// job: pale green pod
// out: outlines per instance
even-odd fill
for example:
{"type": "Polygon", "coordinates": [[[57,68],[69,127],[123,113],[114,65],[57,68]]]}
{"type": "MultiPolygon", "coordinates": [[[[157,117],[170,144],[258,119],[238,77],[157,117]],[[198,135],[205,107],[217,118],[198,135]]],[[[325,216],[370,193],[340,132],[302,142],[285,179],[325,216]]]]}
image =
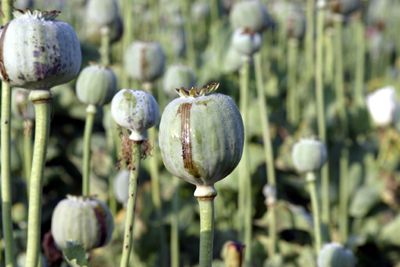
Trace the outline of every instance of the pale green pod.
{"type": "Polygon", "coordinates": [[[302,139],[296,143],[293,147],[292,152],[292,157],[294,166],[298,172],[309,172],[316,171],[320,169],[327,159],[327,152],[325,144],[315,139],[302,139]]]}
{"type": "Polygon", "coordinates": [[[115,73],[109,68],[98,65],[92,65],[83,69],[78,77],[76,85],[76,95],[80,101],[86,104],[98,105],[102,105],[106,104],[110,102],[113,96],[117,91],[117,79],[115,73]]]}
{"type": "Polygon", "coordinates": [[[271,10],[271,14],[273,15],[274,19],[278,21],[278,27],[283,27],[289,37],[293,38],[300,39],[304,36],[306,28],[306,19],[305,12],[302,5],[295,3],[283,1],[274,1],[271,10]]]}
{"type": "Polygon", "coordinates": [[[228,96],[221,94],[216,94],[206,95],[208,89],[214,89],[217,84],[214,84],[206,88],[186,90],[180,90],[181,97],[174,100],[167,105],[161,119],[159,133],[159,143],[162,157],[164,164],[169,172],[178,177],[190,183],[200,186],[204,185],[209,186],[229,175],[235,168],[238,164],[242,156],[244,136],[243,122],[240,114],[233,100],[228,96]]]}
{"type": "Polygon", "coordinates": [[[16,0],[13,5],[14,5],[15,8],[20,9],[29,9],[33,7],[34,1],[32,0],[16,0]]]}
{"type": "Polygon", "coordinates": [[[119,171],[115,177],[114,182],[114,194],[117,201],[122,204],[126,204],[128,201],[129,195],[129,191],[128,189],[130,172],[124,169],[119,171]]]}
{"type": "Polygon", "coordinates": [[[190,88],[194,86],[196,81],[195,74],[191,68],[183,65],[171,65],[167,70],[164,76],[163,83],[163,87],[164,91],[168,96],[173,97],[177,96],[176,89],[181,88],[190,88]]]}
{"type": "Polygon", "coordinates": [[[147,139],[146,134],[146,130],[156,124],[159,118],[159,108],[157,103],[153,96],[145,91],[126,89],[121,89],[113,98],[111,104],[111,114],[116,123],[125,128],[131,131],[130,139],[136,141],[141,141],[147,139]]]}
{"type": "Polygon", "coordinates": [[[101,39],[101,28],[108,28],[110,41],[112,43],[117,41],[121,38],[123,31],[123,25],[117,0],[88,0],[86,7],[85,21],[86,31],[86,36],[87,40],[95,44],[99,44],[101,39]]]}
{"type": "Polygon", "coordinates": [[[224,59],[224,63],[223,65],[224,71],[229,73],[239,71],[242,66],[244,62],[244,58],[242,54],[240,54],[234,47],[233,49],[232,44],[228,49],[225,55],[224,59]]]}
{"type": "Polygon", "coordinates": [[[260,34],[249,30],[244,28],[240,28],[235,30],[232,36],[232,47],[237,50],[238,53],[249,57],[253,55],[255,53],[261,48],[262,40],[260,34]]]}
{"type": "Polygon", "coordinates": [[[24,120],[33,120],[35,116],[33,103],[29,100],[29,91],[25,89],[21,88],[14,88],[12,91],[12,103],[11,107],[13,115],[24,120]]]}
{"type": "Polygon", "coordinates": [[[261,1],[255,0],[248,1],[243,1],[235,3],[230,13],[230,20],[231,24],[234,29],[241,28],[247,28],[255,32],[261,32],[271,24],[271,19],[266,7],[261,1]]]}
{"type": "Polygon", "coordinates": [[[125,54],[124,60],[124,64],[126,72],[133,78],[138,80],[142,82],[151,82],[157,79],[163,74],[165,65],[165,55],[163,50],[161,46],[158,42],[148,42],[136,41],[129,46],[125,54]]]}
{"type": "Polygon", "coordinates": [[[65,83],[73,79],[78,74],[81,63],[81,55],[80,44],[76,34],[72,27],[68,24],[54,19],[59,12],[53,11],[48,12],[30,11],[29,10],[24,13],[15,12],[15,18],[3,27],[1,32],[0,43],[0,67],[1,79],[7,82],[14,87],[20,87],[28,89],[48,89],[59,84],[65,83]]]}
{"type": "Polygon", "coordinates": [[[345,248],[341,244],[335,243],[330,243],[324,245],[320,252],[318,256],[318,267],[354,267],[356,263],[355,257],[351,251],[345,248]]]}
{"type": "Polygon", "coordinates": [[[103,246],[110,241],[114,225],[113,218],[107,206],[102,202],[96,199],[89,197],[67,196],[67,198],[58,203],[53,212],[51,226],[51,232],[58,248],[65,249],[68,242],[75,242],[82,245],[85,250],[91,250],[91,249],[103,246]]]}

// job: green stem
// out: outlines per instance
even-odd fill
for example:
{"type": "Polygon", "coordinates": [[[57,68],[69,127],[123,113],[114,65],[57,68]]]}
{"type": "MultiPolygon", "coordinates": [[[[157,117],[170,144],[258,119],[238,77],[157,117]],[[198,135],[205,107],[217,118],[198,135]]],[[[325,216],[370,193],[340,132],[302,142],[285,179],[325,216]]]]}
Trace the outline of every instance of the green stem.
{"type": "Polygon", "coordinates": [[[171,249],[171,267],[179,267],[180,260],[179,239],[179,205],[180,200],[179,195],[179,187],[180,189],[179,181],[177,181],[175,191],[173,198],[173,214],[171,224],[171,245],[170,243],[171,249]]]}
{"type": "Polygon", "coordinates": [[[159,163],[158,158],[159,152],[157,144],[157,131],[155,127],[149,128],[149,138],[150,142],[153,146],[153,155],[150,159],[150,173],[151,179],[152,201],[154,206],[156,210],[156,214],[159,225],[160,257],[160,263],[163,267],[167,262],[167,257],[168,251],[167,253],[166,237],[163,225],[162,219],[162,204],[160,190],[159,163]]]}
{"type": "Polygon", "coordinates": [[[349,150],[346,146],[341,152],[342,154],[340,160],[340,175],[339,186],[340,190],[339,207],[339,227],[341,238],[342,243],[347,242],[348,236],[348,211],[349,193],[348,182],[349,184],[348,177],[349,154],[349,150]]]}
{"type": "Polygon", "coordinates": [[[356,22],[356,27],[357,49],[356,53],[357,59],[356,67],[355,84],[355,93],[354,97],[358,104],[364,104],[364,94],[363,90],[365,67],[364,69],[365,63],[365,48],[364,27],[361,16],[359,16],[356,22]]]}
{"type": "Polygon", "coordinates": [[[318,254],[321,248],[322,244],[321,234],[320,217],[319,209],[317,192],[316,185],[316,176],[314,172],[308,172],[306,175],[306,179],[307,185],[311,200],[313,218],[314,236],[315,242],[314,244],[316,253],[318,254]]]}
{"type": "Polygon", "coordinates": [[[195,197],[197,198],[199,204],[200,224],[200,240],[199,263],[199,267],[211,267],[213,258],[213,249],[214,227],[214,199],[216,195],[216,192],[213,186],[197,186],[195,193],[195,197]],[[198,193],[200,190],[205,189],[205,194],[200,193],[199,195],[198,193]]]}
{"type": "Polygon", "coordinates": [[[314,69],[314,1],[316,0],[307,0],[306,15],[307,16],[306,20],[307,28],[305,40],[306,65],[307,74],[306,77],[309,82],[312,77],[314,69]]]}
{"type": "MultiPolygon", "coordinates": [[[[123,0],[122,4],[123,10],[123,14],[124,32],[122,42],[122,49],[123,53],[121,53],[122,55],[121,62],[124,62],[125,52],[130,44],[132,43],[134,29],[133,31],[132,8],[132,0],[123,0]]],[[[124,68],[122,68],[122,75],[121,84],[123,88],[125,88],[129,87],[129,78],[124,68]]]]}
{"type": "MultiPolygon", "coordinates": [[[[318,0],[318,5],[320,6],[318,10],[317,21],[317,35],[316,58],[315,75],[315,79],[317,102],[318,130],[319,136],[322,142],[327,143],[326,130],[324,101],[323,66],[323,48],[324,26],[325,8],[326,2],[323,0],[318,0]]],[[[330,221],[330,214],[329,173],[329,168],[327,163],[322,169],[322,180],[321,184],[323,197],[322,200],[322,220],[324,224],[329,225],[330,221]]]]}
{"type": "Polygon", "coordinates": [[[101,46],[100,50],[101,60],[102,65],[107,66],[110,64],[110,31],[109,27],[105,26],[106,27],[101,28],[101,46]]]}
{"type": "Polygon", "coordinates": [[[184,24],[184,30],[186,34],[187,52],[186,50],[188,65],[191,66],[195,71],[197,68],[197,63],[195,47],[193,33],[193,26],[190,17],[191,16],[190,11],[190,1],[182,0],[181,2],[182,8],[181,6],[186,21],[184,24]]]}
{"type": "Polygon", "coordinates": [[[25,267],[37,267],[40,241],[41,219],[41,205],[42,187],[44,168],[46,159],[47,145],[50,127],[50,116],[52,96],[50,90],[35,90],[30,93],[29,99],[34,103],[36,120],[35,125],[35,134],[32,167],[30,181],[28,221],[27,246],[25,267]]]}
{"type": "MultiPolygon", "coordinates": [[[[264,149],[265,159],[266,157],[267,177],[268,185],[273,188],[271,189],[276,191],[276,181],[274,165],[274,157],[271,136],[270,137],[269,123],[268,112],[265,99],[264,88],[264,83],[262,73],[263,68],[262,67],[261,56],[259,53],[255,55],[255,71],[257,86],[257,96],[259,107],[260,113],[262,117],[261,122],[261,126],[263,134],[264,149]]],[[[269,252],[269,256],[271,257],[275,255],[277,246],[276,212],[275,205],[272,203],[268,206],[270,215],[269,220],[269,235],[270,239],[269,252]]]]}
{"type": "Polygon", "coordinates": [[[129,267],[129,260],[133,244],[134,215],[137,191],[141,152],[141,143],[135,141],[132,146],[132,160],[134,164],[130,172],[129,183],[129,195],[128,202],[126,208],[125,228],[122,255],[120,265],[120,267],[129,267]]]}
{"type": "Polygon", "coordinates": [[[298,41],[291,37],[288,41],[288,72],[287,77],[288,75],[287,90],[287,105],[288,121],[293,125],[297,125],[299,118],[299,105],[297,95],[297,81],[296,77],[297,69],[297,61],[298,41]]]}
{"type": "Polygon", "coordinates": [[[334,68],[334,58],[333,45],[333,41],[334,37],[333,32],[330,28],[326,32],[324,39],[325,39],[325,51],[326,49],[325,56],[325,70],[324,68],[325,74],[325,79],[327,84],[331,84],[333,80],[334,71],[333,66],[334,68]]]}
{"type": "Polygon", "coordinates": [[[23,142],[24,150],[23,148],[24,164],[24,171],[26,182],[27,188],[29,188],[29,181],[32,164],[32,132],[33,122],[30,120],[25,120],[24,123],[24,135],[23,142]]]}
{"type": "MultiPolygon", "coordinates": [[[[13,228],[11,218],[11,181],[10,158],[11,130],[11,88],[6,82],[2,82],[1,91],[1,145],[0,143],[1,151],[1,190],[2,212],[2,221],[4,240],[5,261],[6,267],[10,267],[15,265],[14,255],[13,228]]],[[[3,0],[1,3],[1,10],[3,14],[3,26],[12,19],[12,0],[3,0]]]]}
{"type": "Polygon", "coordinates": [[[93,128],[94,121],[96,112],[96,106],[89,104],[86,110],[86,119],[84,132],[83,145],[83,167],[82,192],[83,196],[90,196],[90,172],[91,150],[91,140],[93,128]]]}

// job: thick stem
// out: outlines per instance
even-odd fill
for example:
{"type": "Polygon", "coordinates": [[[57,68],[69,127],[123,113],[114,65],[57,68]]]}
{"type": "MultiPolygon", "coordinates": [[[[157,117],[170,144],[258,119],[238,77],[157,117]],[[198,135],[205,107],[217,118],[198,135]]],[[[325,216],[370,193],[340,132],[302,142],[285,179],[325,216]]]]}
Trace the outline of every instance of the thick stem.
{"type": "Polygon", "coordinates": [[[32,132],[33,122],[30,120],[25,120],[24,123],[24,138],[23,143],[24,171],[26,182],[27,188],[29,188],[29,182],[32,164],[32,132]]]}
{"type": "Polygon", "coordinates": [[[90,196],[90,172],[91,150],[91,140],[93,127],[96,111],[96,107],[93,105],[88,105],[87,109],[86,110],[86,119],[84,132],[83,145],[83,166],[82,164],[83,169],[82,174],[83,172],[82,187],[82,192],[83,196],[90,196]]]}
{"type": "Polygon", "coordinates": [[[134,216],[137,190],[138,182],[139,167],[140,167],[141,144],[135,141],[132,146],[132,160],[134,164],[130,172],[129,183],[129,195],[128,202],[126,208],[125,228],[122,255],[120,265],[120,267],[129,267],[129,260],[133,244],[134,216]]]}
{"type": "Polygon", "coordinates": [[[171,267],[179,267],[180,259],[179,238],[179,205],[180,200],[179,195],[179,190],[180,186],[178,181],[176,184],[175,192],[173,198],[173,214],[171,224],[171,241],[170,245],[171,247],[171,267]]]}
{"type": "Polygon", "coordinates": [[[321,234],[320,217],[319,209],[317,192],[316,185],[316,176],[314,172],[308,172],[306,175],[306,180],[311,200],[313,218],[314,236],[315,242],[314,240],[314,245],[316,253],[318,254],[321,248],[322,244],[321,234]]]}
{"type": "Polygon", "coordinates": [[[101,46],[100,50],[101,60],[102,65],[107,66],[110,64],[110,29],[106,26],[101,28],[101,46]]]}
{"type": "MultiPolygon", "coordinates": [[[[259,53],[255,55],[255,71],[257,86],[257,97],[259,106],[259,110],[262,117],[261,122],[261,126],[263,134],[264,149],[265,159],[266,157],[267,177],[268,185],[273,188],[273,191],[276,187],[276,181],[274,165],[274,157],[271,136],[270,137],[269,123],[268,112],[265,99],[264,88],[264,83],[262,73],[263,68],[262,67],[261,56],[259,53]]],[[[269,215],[270,213],[269,222],[269,236],[270,240],[269,251],[269,256],[271,257],[275,255],[277,246],[276,214],[275,205],[271,204],[273,205],[269,205],[269,215]]]]}
{"type": "MultiPolygon", "coordinates": [[[[318,0],[317,5],[319,6],[317,18],[317,35],[316,58],[315,75],[315,79],[317,102],[318,129],[318,133],[321,140],[325,143],[327,138],[326,134],[325,111],[324,104],[323,61],[323,49],[324,27],[325,8],[326,4],[325,0],[318,0]]],[[[326,165],[322,169],[322,180],[321,184],[323,197],[322,200],[322,219],[324,224],[329,225],[330,221],[330,214],[329,173],[328,164],[324,164],[326,165]]]]}
{"type": "Polygon", "coordinates": [[[45,164],[50,125],[50,114],[52,97],[49,90],[36,90],[31,92],[29,98],[34,104],[36,120],[35,125],[35,132],[32,167],[30,181],[28,220],[27,247],[26,256],[26,267],[37,267],[40,240],[41,220],[41,207],[42,185],[44,169],[45,164]]]}
{"type": "Polygon", "coordinates": [[[349,150],[347,147],[343,147],[341,152],[342,154],[340,158],[340,174],[339,187],[340,191],[339,204],[339,229],[341,238],[341,242],[343,243],[347,242],[348,236],[348,211],[349,193],[348,182],[349,184],[348,178],[349,154],[349,150]]]}
{"type": "Polygon", "coordinates": [[[356,25],[357,49],[356,53],[357,59],[356,67],[355,84],[355,88],[354,97],[357,103],[360,104],[364,104],[364,92],[363,88],[364,84],[365,67],[365,48],[364,26],[363,24],[361,15],[357,18],[356,25]]]}
{"type": "Polygon", "coordinates": [[[197,198],[199,204],[200,222],[200,240],[199,263],[199,267],[212,267],[213,251],[214,225],[214,199],[216,195],[216,192],[213,186],[204,186],[206,190],[211,189],[208,191],[212,194],[198,194],[199,190],[199,185],[196,189],[195,195],[197,198]]]}
{"type": "Polygon", "coordinates": [[[297,72],[297,63],[298,41],[294,38],[290,38],[288,41],[288,72],[287,77],[288,75],[287,98],[287,105],[288,121],[293,125],[297,125],[299,118],[299,106],[297,94],[297,80],[296,76],[297,72]]]}
{"type": "MultiPolygon", "coordinates": [[[[6,83],[2,81],[1,92],[1,145],[0,143],[1,151],[1,191],[2,213],[2,221],[4,241],[5,263],[7,267],[15,266],[14,253],[13,230],[11,218],[11,175],[10,164],[11,124],[11,87],[6,83]]],[[[3,14],[3,26],[10,21],[12,17],[12,0],[3,0],[1,3],[1,10],[3,14]]]]}

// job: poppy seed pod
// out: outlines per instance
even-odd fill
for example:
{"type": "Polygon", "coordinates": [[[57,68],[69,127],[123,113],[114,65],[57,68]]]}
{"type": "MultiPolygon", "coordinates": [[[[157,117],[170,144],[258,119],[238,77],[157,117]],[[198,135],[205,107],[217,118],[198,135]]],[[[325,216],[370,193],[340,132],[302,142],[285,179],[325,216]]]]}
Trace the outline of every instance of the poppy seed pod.
{"type": "Polygon", "coordinates": [[[76,34],[72,27],[65,22],[54,20],[59,13],[55,11],[45,12],[27,10],[23,13],[19,12],[15,12],[15,18],[3,27],[1,32],[0,43],[1,50],[0,59],[0,69],[1,79],[7,82],[14,87],[22,87],[28,89],[48,89],[59,84],[66,83],[72,79],[78,74],[81,63],[81,55],[80,44],[76,34]]]}
{"type": "Polygon", "coordinates": [[[100,43],[102,32],[101,34],[101,29],[107,27],[111,43],[118,41],[121,37],[123,32],[123,24],[119,9],[118,4],[116,0],[88,0],[86,7],[86,14],[85,19],[86,23],[86,37],[88,41],[96,44],[100,43]]]}
{"type": "Polygon", "coordinates": [[[18,9],[27,9],[32,8],[34,3],[33,2],[35,1],[31,0],[16,0],[14,3],[14,7],[18,9]]]}
{"type": "Polygon", "coordinates": [[[25,89],[21,88],[14,88],[12,91],[12,104],[11,106],[12,112],[16,117],[21,118],[25,120],[33,120],[35,116],[34,108],[33,104],[29,99],[29,91],[25,89]]]}
{"type": "Polygon", "coordinates": [[[318,267],[354,267],[356,262],[355,258],[352,252],[349,250],[345,248],[340,244],[336,243],[330,243],[325,245],[324,245],[320,252],[318,256],[318,267]]]}
{"type": "Polygon", "coordinates": [[[130,172],[127,170],[120,170],[117,174],[114,180],[114,194],[117,201],[122,204],[126,204],[128,202],[129,194],[128,188],[129,182],[129,178],[130,172]]]}
{"type": "Polygon", "coordinates": [[[87,197],[67,196],[67,198],[58,203],[52,214],[51,231],[58,248],[63,249],[67,248],[68,242],[75,242],[82,245],[85,250],[89,250],[95,248],[103,246],[108,243],[111,238],[114,225],[111,213],[106,205],[102,202],[93,198],[87,197]]]}
{"type": "Polygon", "coordinates": [[[248,1],[243,1],[235,3],[230,13],[230,20],[231,24],[234,29],[241,28],[248,28],[254,32],[261,32],[271,24],[271,19],[266,7],[264,4],[257,0],[252,0],[248,1]]]}
{"type": "Polygon", "coordinates": [[[161,46],[158,42],[143,42],[140,41],[132,43],[128,48],[125,54],[124,63],[125,69],[129,75],[133,78],[138,80],[142,82],[151,82],[157,79],[163,74],[165,65],[165,55],[163,50],[161,46]]]}
{"type": "Polygon", "coordinates": [[[92,65],[83,69],[78,77],[76,85],[76,95],[80,101],[86,104],[98,105],[102,105],[106,104],[110,102],[113,96],[117,91],[117,80],[116,76],[113,71],[109,68],[98,65],[92,65]]]}
{"type": "Polygon", "coordinates": [[[164,92],[169,96],[172,97],[177,96],[176,89],[183,87],[184,88],[190,88],[194,86],[195,84],[195,75],[192,69],[186,66],[182,65],[171,65],[167,70],[164,76],[163,85],[164,92]]]}
{"type": "Polygon", "coordinates": [[[325,144],[318,140],[314,139],[302,139],[297,142],[294,146],[292,150],[292,158],[294,166],[298,172],[311,172],[316,171],[320,169],[327,159],[327,152],[325,144]]]}
{"type": "Polygon", "coordinates": [[[391,86],[387,86],[369,94],[366,100],[368,110],[374,123],[378,126],[384,127],[389,125],[394,122],[396,110],[398,105],[397,103],[395,88],[391,86]]]}
{"type": "Polygon", "coordinates": [[[197,89],[193,88],[189,90],[179,89],[180,97],[167,104],[161,119],[159,133],[159,143],[163,162],[169,172],[182,179],[198,186],[209,186],[229,175],[239,163],[242,155],[244,139],[244,131],[242,118],[233,100],[228,96],[221,94],[206,94],[218,88],[218,84],[213,83],[205,88],[197,89]]]}
{"type": "Polygon", "coordinates": [[[232,47],[238,51],[241,54],[245,56],[251,56],[260,49],[262,42],[260,34],[250,31],[252,30],[246,29],[241,28],[236,30],[235,30],[232,37],[232,47]]]}
{"type": "Polygon", "coordinates": [[[111,104],[111,114],[116,123],[125,128],[131,131],[130,139],[134,141],[141,141],[146,139],[146,130],[155,125],[159,118],[159,108],[157,103],[153,96],[145,91],[126,89],[121,89],[113,98],[111,104]]]}
{"type": "Polygon", "coordinates": [[[360,9],[362,6],[361,0],[333,0],[329,1],[329,3],[330,7],[332,11],[332,12],[344,15],[345,16],[347,16],[356,11],[360,9]]]}
{"type": "Polygon", "coordinates": [[[306,20],[305,13],[301,6],[295,3],[279,1],[274,1],[272,7],[271,12],[274,17],[279,23],[279,25],[282,25],[286,31],[288,36],[291,38],[301,39],[304,36],[306,28],[306,20]]]}

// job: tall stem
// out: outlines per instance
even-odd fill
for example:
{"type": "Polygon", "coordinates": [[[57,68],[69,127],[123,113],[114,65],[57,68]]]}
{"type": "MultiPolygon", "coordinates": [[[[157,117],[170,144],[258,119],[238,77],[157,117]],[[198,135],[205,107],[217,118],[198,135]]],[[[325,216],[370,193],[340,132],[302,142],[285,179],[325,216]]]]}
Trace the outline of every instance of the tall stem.
{"type": "MultiPolygon", "coordinates": [[[[122,57],[121,62],[125,61],[124,60],[125,55],[124,53],[127,49],[127,48],[131,43],[133,39],[133,22],[132,17],[133,19],[132,12],[132,0],[123,0],[122,5],[123,9],[123,13],[124,33],[122,39],[122,57]]],[[[123,67],[122,74],[121,84],[123,88],[127,88],[129,85],[129,78],[124,68],[123,67]]]]}
{"type": "Polygon", "coordinates": [[[214,223],[214,199],[216,195],[216,192],[213,186],[197,186],[195,193],[195,197],[197,198],[199,204],[200,224],[200,240],[199,263],[199,267],[212,267],[213,251],[214,223]],[[201,194],[203,193],[203,189],[205,194],[201,194]]]}
{"type": "Polygon", "coordinates": [[[355,88],[354,97],[357,103],[359,104],[363,104],[364,102],[364,94],[363,90],[365,70],[364,65],[365,67],[365,49],[364,26],[362,20],[361,15],[357,18],[356,25],[357,50],[356,52],[357,60],[356,67],[355,84],[355,88]]]}
{"type": "Polygon", "coordinates": [[[179,194],[179,190],[180,186],[178,181],[176,184],[175,192],[173,198],[173,214],[171,224],[171,245],[170,243],[171,249],[171,267],[179,267],[180,258],[179,239],[179,205],[180,199],[179,194]]]}
{"type": "Polygon", "coordinates": [[[318,254],[321,248],[322,244],[321,233],[320,220],[320,216],[319,209],[317,192],[316,185],[316,180],[315,173],[313,172],[308,172],[306,175],[306,179],[307,185],[311,200],[313,218],[314,236],[315,242],[314,240],[314,245],[316,253],[318,254]]]}
{"type": "Polygon", "coordinates": [[[299,105],[297,95],[297,81],[296,77],[297,71],[297,59],[298,41],[294,38],[290,38],[288,41],[288,72],[287,101],[287,105],[288,121],[293,125],[297,125],[299,118],[299,105]]]}
{"type": "Polygon", "coordinates": [[[102,65],[107,66],[110,64],[110,31],[109,27],[106,26],[101,28],[101,46],[100,50],[101,60],[102,65]]]}
{"type": "Polygon", "coordinates": [[[95,116],[96,112],[96,106],[89,104],[86,110],[86,119],[84,133],[83,146],[83,171],[82,188],[82,192],[84,196],[90,196],[90,171],[91,149],[91,140],[94,121],[95,116]]]}
{"type": "Polygon", "coordinates": [[[339,203],[339,227],[342,244],[343,243],[347,242],[348,236],[348,210],[349,194],[348,183],[349,183],[348,179],[349,151],[348,147],[344,147],[341,152],[340,163],[340,173],[339,188],[340,192],[339,203]]]}
{"type": "MultiPolygon", "coordinates": [[[[10,164],[11,124],[11,88],[6,82],[2,82],[1,91],[1,145],[1,190],[2,212],[2,221],[4,241],[5,261],[6,267],[10,267],[15,265],[13,246],[13,230],[11,218],[11,177],[10,164]]],[[[3,26],[12,19],[12,0],[3,0],[1,3],[1,7],[3,14],[3,26]]]]}
{"type": "MultiPolygon", "coordinates": [[[[323,66],[323,49],[324,27],[324,23],[326,0],[318,0],[317,4],[319,8],[317,18],[317,35],[316,58],[315,75],[315,79],[317,102],[318,130],[319,136],[322,142],[327,143],[326,130],[324,101],[323,66]]],[[[329,225],[330,221],[330,212],[329,175],[329,168],[327,163],[322,169],[322,181],[321,185],[323,198],[322,199],[322,219],[324,224],[329,225]]]]}
{"type": "Polygon", "coordinates": [[[32,120],[25,120],[24,123],[24,134],[23,147],[24,167],[24,171],[27,187],[28,189],[29,187],[29,182],[32,164],[32,130],[33,124],[32,120]]]}
{"type": "MultiPolygon", "coordinates": [[[[266,157],[267,177],[268,185],[273,189],[271,190],[276,190],[276,181],[274,165],[274,157],[271,136],[270,137],[269,123],[268,112],[265,99],[264,80],[263,82],[262,69],[261,54],[259,53],[255,55],[255,71],[257,86],[257,97],[259,106],[259,110],[262,117],[261,122],[261,126],[263,134],[264,149],[265,159],[266,157]]],[[[276,212],[275,205],[276,204],[272,203],[268,206],[270,215],[269,220],[269,236],[270,240],[269,251],[269,255],[270,257],[274,256],[276,252],[277,242],[276,217],[276,212]]]]}
{"type": "Polygon", "coordinates": [[[121,260],[120,267],[129,267],[129,260],[132,248],[133,242],[134,217],[137,190],[139,169],[140,166],[141,144],[135,141],[132,146],[132,162],[134,163],[132,169],[130,170],[129,185],[129,193],[128,202],[126,208],[125,228],[124,235],[123,248],[121,260]]]}
{"type": "Polygon", "coordinates": [[[312,77],[313,72],[314,68],[314,14],[314,0],[307,0],[306,16],[307,16],[306,20],[307,28],[305,40],[306,65],[308,66],[306,68],[307,72],[307,82],[308,80],[309,82],[312,77]]]}
{"type": "Polygon", "coordinates": [[[40,241],[41,219],[41,205],[42,187],[44,168],[45,164],[50,125],[50,114],[52,97],[49,90],[35,90],[30,93],[29,99],[34,103],[36,120],[35,125],[35,132],[32,167],[30,180],[29,197],[28,224],[27,242],[26,261],[25,267],[37,267],[40,241]]]}

